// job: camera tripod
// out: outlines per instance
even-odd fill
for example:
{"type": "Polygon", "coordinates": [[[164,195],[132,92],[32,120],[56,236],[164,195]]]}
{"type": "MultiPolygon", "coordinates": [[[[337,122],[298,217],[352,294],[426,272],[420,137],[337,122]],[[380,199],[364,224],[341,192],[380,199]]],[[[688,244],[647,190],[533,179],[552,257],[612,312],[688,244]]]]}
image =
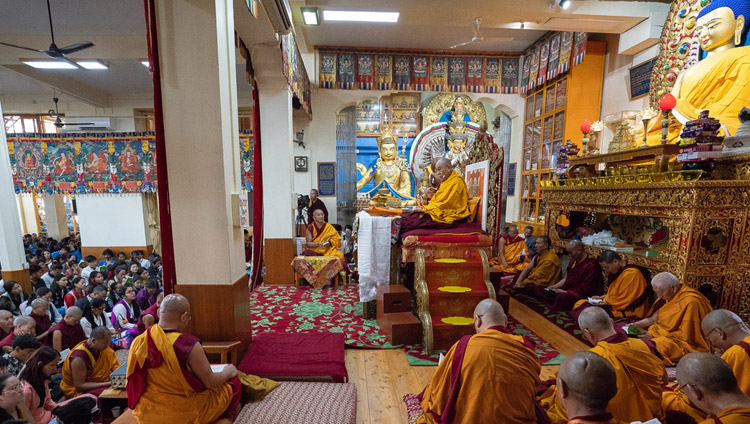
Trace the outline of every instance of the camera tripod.
{"type": "Polygon", "coordinates": [[[296,229],[297,237],[304,237],[306,232],[307,222],[305,215],[303,212],[307,210],[307,208],[298,208],[297,210],[298,212],[296,218],[295,225],[296,229]]]}

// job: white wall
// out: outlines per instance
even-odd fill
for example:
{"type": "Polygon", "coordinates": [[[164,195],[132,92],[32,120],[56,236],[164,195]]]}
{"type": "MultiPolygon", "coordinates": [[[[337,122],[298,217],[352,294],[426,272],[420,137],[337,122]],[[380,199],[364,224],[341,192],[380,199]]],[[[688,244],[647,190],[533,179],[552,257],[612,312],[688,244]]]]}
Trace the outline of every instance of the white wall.
{"type": "Polygon", "coordinates": [[[125,194],[82,194],[76,196],[79,228],[82,246],[146,246],[150,244],[145,199],[141,194],[124,193],[125,194]]]}

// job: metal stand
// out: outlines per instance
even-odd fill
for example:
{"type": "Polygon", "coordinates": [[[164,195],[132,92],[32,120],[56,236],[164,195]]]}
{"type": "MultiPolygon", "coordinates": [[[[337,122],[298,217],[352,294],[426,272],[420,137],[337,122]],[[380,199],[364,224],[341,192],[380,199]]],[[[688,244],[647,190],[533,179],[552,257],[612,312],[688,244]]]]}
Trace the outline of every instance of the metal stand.
{"type": "Polygon", "coordinates": [[[305,237],[305,230],[307,226],[307,221],[304,213],[308,208],[297,208],[298,212],[296,218],[295,225],[296,229],[297,237],[305,237]]]}

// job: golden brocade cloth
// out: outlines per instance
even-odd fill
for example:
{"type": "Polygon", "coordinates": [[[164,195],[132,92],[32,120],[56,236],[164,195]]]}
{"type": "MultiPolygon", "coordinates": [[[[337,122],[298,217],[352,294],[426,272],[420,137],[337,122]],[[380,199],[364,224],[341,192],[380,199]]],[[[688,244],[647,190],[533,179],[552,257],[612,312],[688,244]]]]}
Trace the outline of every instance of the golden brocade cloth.
{"type": "Polygon", "coordinates": [[[76,351],[81,351],[85,353],[88,358],[91,368],[87,367],[87,375],[85,381],[94,383],[110,381],[110,374],[116,370],[120,365],[115,353],[111,348],[107,348],[101,351],[97,358],[85,345],[85,340],[74,347],[64,362],[62,368],[62,373],[63,379],[60,386],[67,400],[84,394],[74,387],[71,369],[71,361],[74,356],[72,354],[76,351]]]}
{"type": "Polygon", "coordinates": [[[503,267],[501,258],[490,258],[490,265],[499,271],[511,274],[522,272],[530,261],[525,240],[518,235],[514,240],[510,241],[505,237],[505,242],[502,253],[507,263],[508,267],[503,267]],[[520,260],[522,255],[524,256],[524,261],[520,260]]]}
{"type": "Polygon", "coordinates": [[[450,175],[440,184],[439,188],[428,205],[423,208],[424,212],[430,215],[433,221],[437,222],[450,224],[456,221],[468,218],[470,216],[468,189],[462,176],[453,170],[450,175]]]}
{"type": "Polygon", "coordinates": [[[666,303],[658,310],[656,322],[649,327],[648,333],[659,351],[664,357],[665,365],[670,366],[676,365],[680,358],[689,352],[709,352],[710,348],[702,333],[701,324],[703,317],[712,311],[709,301],[698,291],[683,285],[672,300],[666,303]]]}
{"type": "MultiPolygon", "coordinates": [[[[661,390],[665,371],[662,361],[654,354],[643,340],[627,338],[624,334],[619,333],[600,342],[590,350],[606,359],[615,369],[618,390],[616,395],[610,400],[607,410],[618,419],[628,422],[635,421],[647,421],[653,418],[657,418],[663,421],[663,415],[661,407],[662,394],[661,390]]],[[[558,424],[563,424],[568,422],[567,412],[556,395],[556,386],[552,386],[540,396],[540,401],[552,422],[558,424]]]]}
{"type": "Polygon", "coordinates": [[[307,281],[315,288],[321,288],[327,284],[331,279],[336,277],[338,273],[344,270],[344,266],[342,260],[337,256],[299,256],[294,258],[291,264],[295,271],[307,281]]]}

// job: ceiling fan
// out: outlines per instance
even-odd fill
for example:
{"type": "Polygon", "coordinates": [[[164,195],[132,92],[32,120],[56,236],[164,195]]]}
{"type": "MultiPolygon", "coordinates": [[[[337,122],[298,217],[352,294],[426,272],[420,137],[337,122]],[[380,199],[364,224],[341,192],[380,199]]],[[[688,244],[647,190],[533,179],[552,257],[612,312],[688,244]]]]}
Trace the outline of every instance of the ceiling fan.
{"type": "MultiPolygon", "coordinates": [[[[450,49],[454,49],[468,45],[479,43],[485,41],[485,37],[480,31],[480,25],[482,21],[481,17],[475,18],[473,35],[470,41],[457,44],[450,47],[450,49]]],[[[502,41],[506,42],[514,40],[509,37],[493,37],[488,39],[494,41],[502,41]]]]}
{"type": "Polygon", "coordinates": [[[67,124],[61,120],[61,116],[58,111],[58,106],[59,98],[55,97],[53,99],[55,106],[54,110],[50,109],[48,112],[48,116],[55,119],[54,125],[58,128],[62,128],[67,125],[73,125],[77,126],[84,125],[95,125],[92,123],[84,123],[76,122],[73,124],[67,124]]]}
{"type": "Polygon", "coordinates": [[[80,51],[95,45],[92,42],[84,41],[60,48],[55,43],[53,26],[52,22],[50,6],[50,1],[47,0],[48,17],[49,19],[51,38],[52,42],[47,50],[43,50],[6,43],[0,42],[1,45],[37,52],[43,53],[51,58],[68,63],[79,69],[85,70],[85,68],[73,61],[67,58],[66,55],[80,51]]]}

